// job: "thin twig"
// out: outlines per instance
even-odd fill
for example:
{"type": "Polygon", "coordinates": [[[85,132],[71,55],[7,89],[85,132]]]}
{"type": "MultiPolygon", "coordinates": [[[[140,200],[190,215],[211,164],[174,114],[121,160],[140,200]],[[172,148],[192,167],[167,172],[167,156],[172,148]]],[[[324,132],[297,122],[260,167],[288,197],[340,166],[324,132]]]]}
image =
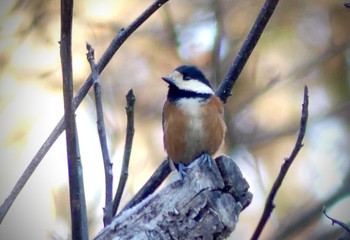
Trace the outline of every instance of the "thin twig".
{"type": "Polygon", "coordinates": [[[113,204],[113,216],[115,215],[119,206],[120,202],[127,180],[128,176],[129,162],[133,143],[134,131],[135,133],[134,124],[134,109],[135,101],[136,101],[132,88],[127,94],[126,96],[127,104],[125,108],[127,117],[126,135],[123,160],[122,166],[121,173],[117,190],[115,196],[113,204]]]}
{"type": "Polygon", "coordinates": [[[322,211],[325,216],[329,219],[331,220],[332,224],[332,225],[337,224],[340,226],[349,233],[350,233],[350,227],[348,226],[344,223],[331,217],[328,215],[327,215],[326,211],[326,207],[323,207],[323,211],[322,211]]]}
{"type": "Polygon", "coordinates": [[[216,95],[221,98],[221,100],[226,104],[227,98],[231,95],[231,91],[235,83],[244,67],[256,45],[276,7],[279,1],[280,0],[266,0],[266,1],[259,14],[255,22],[238,54],[235,59],[233,64],[229,70],[218,90],[216,91],[216,95]]]}
{"type": "Polygon", "coordinates": [[[309,102],[308,93],[308,89],[305,85],[304,92],[304,97],[302,107],[302,113],[299,133],[297,139],[295,146],[290,156],[286,158],[277,177],[269,194],[266,202],[264,210],[258,225],[251,239],[254,240],[258,239],[270,216],[272,212],[275,207],[274,202],[275,197],[289,169],[303,145],[302,142],[305,135],[308,117],[308,108],[309,102]]]}
{"type": "MultiPolygon", "coordinates": [[[[14,187],[3,203],[0,207],[0,223],[2,222],[8,211],[15,200],[23,188],[26,183],[51,147],[58,138],[65,128],[64,121],[62,117],[56,126],[49,136],[45,141],[22,174],[20,178],[16,183],[14,187]]],[[[107,65],[117,51],[132,33],[136,30],[155,12],[164,4],[170,0],[156,0],[132,23],[126,28],[122,30],[117,34],[108,47],[99,61],[97,65],[97,69],[100,74],[107,65]]],[[[79,90],[77,94],[73,100],[73,104],[74,110],[76,110],[88,92],[93,83],[91,74],[79,90]]]]}
{"type": "Polygon", "coordinates": [[[170,173],[172,171],[171,170],[168,157],[167,159],[162,162],[162,163],[147,182],[145,184],[135,195],[124,208],[122,211],[124,211],[134,206],[140,202],[155,191],[163,182],[170,173]]]}
{"type": "Polygon", "coordinates": [[[74,0],[61,0],[61,30],[60,51],[62,71],[63,83],[64,109],[64,114],[66,129],[66,140],[68,167],[69,181],[70,203],[71,217],[72,239],[88,239],[87,215],[83,179],[83,174],[80,156],[78,138],[76,128],[75,113],[73,105],[73,83],[72,60],[71,44],[72,40],[73,1],[74,0]]]}
{"type": "Polygon", "coordinates": [[[101,94],[101,87],[100,83],[99,76],[95,62],[94,55],[94,50],[90,44],[86,43],[86,47],[88,51],[87,56],[89,63],[91,68],[94,85],[94,91],[96,107],[97,121],[97,126],[102,154],[105,174],[105,202],[104,213],[103,218],[104,226],[107,226],[111,221],[113,216],[112,211],[112,204],[113,198],[112,194],[113,190],[113,181],[112,164],[110,160],[109,152],[107,143],[105,127],[103,113],[103,108],[101,94]]]}
{"type": "MultiPolygon", "coordinates": [[[[340,199],[348,195],[350,191],[350,186],[347,184],[343,184],[335,193],[331,195],[327,198],[320,202],[312,205],[312,207],[305,207],[298,210],[301,210],[289,216],[289,219],[282,222],[280,226],[276,232],[268,237],[268,239],[281,240],[288,239],[292,239],[292,236],[303,229],[307,228],[309,226],[319,218],[321,214],[323,206],[331,206],[335,204],[340,199]],[[292,222],[288,220],[293,219],[292,222]],[[285,223],[288,221],[288,224],[285,223]]],[[[350,171],[344,179],[343,182],[346,183],[350,182],[350,171]]]]}

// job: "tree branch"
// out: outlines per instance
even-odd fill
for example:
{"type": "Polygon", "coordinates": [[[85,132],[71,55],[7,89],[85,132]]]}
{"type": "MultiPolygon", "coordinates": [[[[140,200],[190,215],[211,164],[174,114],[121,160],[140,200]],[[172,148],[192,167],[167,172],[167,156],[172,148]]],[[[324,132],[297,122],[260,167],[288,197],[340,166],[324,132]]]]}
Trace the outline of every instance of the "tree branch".
{"type": "Polygon", "coordinates": [[[110,160],[109,152],[107,143],[105,127],[103,113],[103,108],[101,96],[101,87],[99,79],[99,75],[97,69],[94,58],[94,50],[90,44],[86,43],[86,47],[88,51],[87,56],[89,63],[91,68],[94,85],[94,91],[96,107],[97,121],[97,126],[103,159],[105,175],[105,202],[104,213],[103,217],[104,227],[110,223],[113,216],[112,211],[112,201],[113,183],[112,164],[110,160]]]}
{"type": "MultiPolygon", "coordinates": [[[[343,184],[335,193],[331,195],[327,198],[322,201],[315,204],[310,208],[308,207],[301,208],[300,211],[294,213],[290,215],[288,220],[286,219],[281,222],[280,226],[275,233],[271,234],[267,239],[281,240],[288,239],[292,239],[295,234],[302,229],[311,225],[319,218],[322,213],[323,206],[331,206],[335,204],[341,198],[345,197],[350,191],[350,186],[347,184],[343,184]]],[[[344,179],[343,182],[350,182],[350,171],[344,179]]]]}
{"type": "Polygon", "coordinates": [[[121,212],[113,219],[111,224],[100,231],[95,239],[211,239],[224,239],[234,230],[235,226],[238,221],[240,212],[251,202],[252,194],[248,191],[249,186],[238,167],[231,158],[224,156],[220,156],[215,161],[211,167],[207,164],[203,164],[200,158],[190,164],[186,170],[187,175],[183,180],[176,176],[161,189],[133,207],[121,212]]]}
{"type": "Polygon", "coordinates": [[[286,158],[284,163],[282,164],[281,169],[275,181],[267,199],[263,213],[256,229],[251,239],[254,240],[258,239],[270,216],[272,212],[275,207],[274,202],[275,197],[289,169],[296,157],[303,145],[302,142],[305,135],[308,117],[308,106],[309,102],[308,95],[308,89],[305,85],[304,92],[304,98],[302,106],[302,113],[299,133],[297,139],[295,146],[289,158],[286,158]]]}
{"type": "MultiPolygon", "coordinates": [[[[2,222],[8,211],[11,206],[23,188],[26,183],[51,147],[58,138],[65,128],[64,121],[63,117],[59,122],[33,158],[28,166],[23,173],[20,178],[16,183],[14,187],[11,192],[0,207],[0,223],[2,222]]],[[[115,37],[110,44],[99,61],[97,65],[97,69],[100,74],[109,62],[113,56],[131,34],[136,30],[155,12],[164,4],[170,0],[156,0],[132,23],[125,29],[121,30],[115,37]]],[[[88,92],[93,83],[91,74],[79,90],[77,94],[73,100],[73,105],[75,111],[88,92]]]]}
{"type": "Polygon", "coordinates": [[[61,0],[61,30],[60,51],[62,71],[63,83],[64,109],[64,116],[66,128],[66,137],[67,155],[69,180],[70,202],[72,235],[73,239],[88,239],[87,218],[85,196],[83,181],[83,173],[80,158],[79,147],[73,103],[73,83],[72,60],[71,46],[72,36],[73,4],[73,0],[61,0]]]}
{"type": "Polygon", "coordinates": [[[350,233],[350,227],[348,226],[344,223],[331,217],[328,214],[327,216],[326,209],[327,208],[323,207],[323,211],[322,211],[325,216],[329,219],[331,220],[332,224],[332,225],[337,224],[340,226],[349,233],[350,233]]]}
{"type": "Polygon", "coordinates": [[[135,133],[134,124],[134,108],[135,102],[136,100],[132,89],[127,93],[126,98],[127,102],[127,106],[125,107],[127,116],[127,124],[126,131],[127,129],[126,135],[124,151],[123,161],[120,178],[117,190],[115,196],[113,204],[113,216],[115,215],[119,206],[120,202],[128,177],[129,162],[133,143],[134,131],[135,133]]]}
{"type": "Polygon", "coordinates": [[[279,1],[280,0],[266,0],[266,1],[259,14],[255,22],[238,54],[235,59],[233,64],[229,70],[218,90],[216,91],[216,95],[221,98],[221,99],[226,104],[227,98],[231,95],[231,91],[233,86],[238,78],[244,67],[262,34],[279,1]]]}

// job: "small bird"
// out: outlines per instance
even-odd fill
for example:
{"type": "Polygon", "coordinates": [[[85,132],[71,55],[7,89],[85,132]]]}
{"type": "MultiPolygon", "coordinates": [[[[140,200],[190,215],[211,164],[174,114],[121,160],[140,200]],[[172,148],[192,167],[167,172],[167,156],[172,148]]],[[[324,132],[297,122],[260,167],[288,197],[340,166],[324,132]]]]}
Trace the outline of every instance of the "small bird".
{"type": "Polygon", "coordinates": [[[163,135],[164,147],[168,155],[178,170],[180,170],[187,165],[203,154],[204,159],[210,159],[208,155],[212,156],[219,148],[223,142],[226,129],[223,117],[223,102],[215,95],[209,82],[201,71],[196,66],[190,66],[184,65],[177,67],[168,77],[162,77],[163,80],[169,84],[169,88],[167,98],[163,108],[162,121],[164,136],[163,135]]]}

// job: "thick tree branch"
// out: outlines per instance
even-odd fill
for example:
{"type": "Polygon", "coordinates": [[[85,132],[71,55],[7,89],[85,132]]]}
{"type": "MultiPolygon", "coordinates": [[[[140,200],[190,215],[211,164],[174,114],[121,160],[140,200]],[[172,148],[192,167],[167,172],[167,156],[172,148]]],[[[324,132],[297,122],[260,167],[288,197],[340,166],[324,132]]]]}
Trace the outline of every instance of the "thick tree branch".
{"type": "Polygon", "coordinates": [[[107,143],[105,127],[103,113],[103,109],[101,93],[101,87],[99,79],[99,75],[96,64],[95,65],[94,50],[88,42],[86,45],[88,51],[87,56],[92,72],[92,76],[94,84],[94,91],[96,107],[97,121],[97,126],[103,159],[105,175],[105,199],[104,216],[103,218],[105,226],[109,224],[113,216],[112,211],[112,204],[113,198],[112,194],[113,188],[113,183],[112,164],[110,160],[109,152],[107,143]]]}
{"type": "Polygon", "coordinates": [[[71,45],[72,37],[73,4],[73,0],[61,0],[61,30],[60,51],[62,71],[63,81],[64,111],[64,116],[66,128],[66,140],[68,164],[69,183],[70,201],[72,235],[73,239],[88,239],[87,218],[85,195],[83,181],[83,174],[80,156],[77,132],[76,129],[75,113],[73,105],[73,82],[72,59],[71,45]]]}
{"type": "MultiPolygon", "coordinates": [[[[26,169],[20,178],[16,183],[14,187],[11,192],[0,207],[0,223],[1,223],[9,209],[23,188],[26,183],[51,147],[58,138],[63,131],[65,127],[63,118],[61,118],[57,125],[35,155],[26,169]]],[[[129,36],[139,27],[155,12],[165,3],[170,0],[156,0],[131,24],[126,28],[120,31],[115,37],[112,41],[107,49],[99,61],[97,65],[97,69],[99,73],[101,73],[113,56],[122,45],[129,36]]],[[[74,110],[76,110],[88,92],[93,83],[92,76],[90,75],[78,92],[73,101],[74,110]]]]}
{"type": "Polygon", "coordinates": [[[250,32],[234,61],[233,65],[232,65],[219,88],[216,93],[217,96],[220,97],[223,102],[226,103],[227,99],[231,95],[231,91],[235,83],[244,67],[262,34],[279,1],[280,0],[266,0],[266,1],[259,14],[250,32]]]}
{"type": "Polygon", "coordinates": [[[127,94],[126,96],[127,104],[125,108],[126,109],[127,119],[126,135],[123,160],[122,166],[121,173],[117,190],[115,196],[113,204],[113,216],[115,215],[118,209],[120,202],[128,177],[129,162],[133,143],[134,131],[135,133],[134,124],[134,109],[135,101],[136,101],[132,88],[127,94]]]}
{"type": "Polygon", "coordinates": [[[219,156],[211,167],[198,159],[189,165],[186,171],[187,176],[181,180],[176,172],[170,182],[161,189],[133,207],[121,212],[113,219],[111,224],[103,229],[95,239],[223,239],[229,235],[234,229],[240,213],[251,201],[252,195],[248,190],[249,186],[239,169],[232,159],[226,156],[219,156]]]}
{"type": "Polygon", "coordinates": [[[289,169],[296,157],[303,145],[302,142],[305,135],[308,117],[308,106],[309,102],[308,93],[308,89],[309,88],[305,87],[304,92],[304,98],[302,106],[302,113],[299,133],[297,139],[295,146],[290,156],[287,158],[285,160],[281,167],[281,169],[278,175],[268,196],[263,213],[256,229],[251,239],[255,240],[259,238],[272,212],[275,207],[274,202],[275,197],[289,169]]]}

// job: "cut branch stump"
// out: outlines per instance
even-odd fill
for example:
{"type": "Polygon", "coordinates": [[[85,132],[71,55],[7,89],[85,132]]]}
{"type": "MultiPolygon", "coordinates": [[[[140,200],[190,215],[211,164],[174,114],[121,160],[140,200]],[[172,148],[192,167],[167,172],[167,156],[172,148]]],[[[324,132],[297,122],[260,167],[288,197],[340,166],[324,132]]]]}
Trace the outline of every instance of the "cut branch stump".
{"type": "Polygon", "coordinates": [[[199,239],[224,239],[233,231],[238,220],[238,216],[243,209],[249,205],[252,199],[252,194],[248,191],[249,185],[243,177],[241,172],[232,159],[226,156],[219,156],[211,166],[200,158],[189,165],[186,170],[186,175],[181,179],[179,173],[173,172],[170,182],[161,189],[154,193],[132,208],[124,211],[115,216],[110,225],[106,226],[98,235],[95,239],[199,239]]]}

